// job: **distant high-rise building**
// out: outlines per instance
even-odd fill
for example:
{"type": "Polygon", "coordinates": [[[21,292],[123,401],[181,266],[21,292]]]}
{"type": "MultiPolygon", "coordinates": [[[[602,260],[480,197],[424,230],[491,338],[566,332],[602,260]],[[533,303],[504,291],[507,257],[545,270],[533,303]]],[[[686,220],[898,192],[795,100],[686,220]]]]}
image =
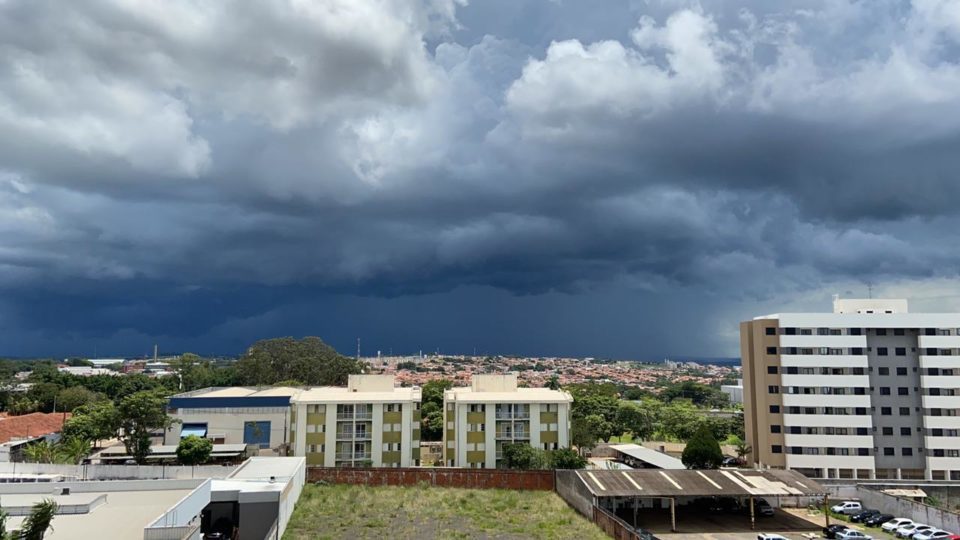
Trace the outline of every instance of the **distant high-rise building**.
{"type": "Polygon", "coordinates": [[[816,478],[854,478],[960,480],[960,313],[909,313],[906,300],[834,298],[834,313],[790,313],[767,315],[741,323],[741,335],[746,435],[754,450],[750,458],[758,466],[793,469],[816,478]]]}

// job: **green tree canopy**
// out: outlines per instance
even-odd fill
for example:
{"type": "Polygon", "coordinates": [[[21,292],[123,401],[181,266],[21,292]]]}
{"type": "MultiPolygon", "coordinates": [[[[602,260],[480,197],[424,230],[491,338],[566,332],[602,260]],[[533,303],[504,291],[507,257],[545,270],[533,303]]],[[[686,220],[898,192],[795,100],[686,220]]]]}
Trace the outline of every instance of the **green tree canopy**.
{"type": "Polygon", "coordinates": [[[63,434],[65,438],[77,438],[95,442],[116,437],[121,424],[119,412],[111,401],[98,401],[76,408],[71,418],[64,423],[63,434]]]}
{"type": "Polygon", "coordinates": [[[298,340],[291,337],[284,337],[258,341],[252,345],[236,364],[238,382],[242,384],[262,386],[272,385],[279,381],[290,380],[302,381],[305,385],[326,385],[337,386],[346,384],[348,375],[361,373],[361,365],[354,359],[345,357],[316,337],[308,337],[298,340]]]}
{"type": "Polygon", "coordinates": [[[34,504],[29,515],[22,523],[18,540],[42,540],[52,523],[58,509],[58,504],[52,499],[45,498],[40,502],[34,504]]]}
{"type": "Polygon", "coordinates": [[[525,443],[509,443],[503,445],[503,457],[506,467],[512,469],[522,469],[527,470],[547,468],[547,458],[546,453],[542,450],[525,443]]]}
{"type": "Polygon", "coordinates": [[[139,464],[143,464],[150,452],[150,436],[153,431],[166,429],[172,423],[166,412],[166,397],[160,393],[153,391],[142,391],[126,397],[120,402],[118,409],[123,433],[121,439],[129,455],[139,464]]]}
{"type": "Polygon", "coordinates": [[[729,406],[729,396],[720,391],[719,388],[710,386],[692,381],[684,381],[684,382],[672,384],[663,390],[660,394],[661,398],[667,401],[672,401],[676,399],[689,399],[694,405],[713,408],[719,408],[729,406]]]}
{"type": "Polygon", "coordinates": [[[213,448],[213,444],[211,440],[194,435],[190,435],[181,439],[177,448],[176,452],[179,462],[184,465],[200,465],[208,461],[213,448]]]}
{"type": "Polygon", "coordinates": [[[689,469],[716,469],[722,464],[723,456],[719,444],[708,426],[702,425],[688,441],[681,457],[682,463],[689,469]]]}
{"type": "Polygon", "coordinates": [[[57,396],[57,410],[70,412],[82,406],[92,402],[105,399],[103,395],[94,392],[82,386],[76,386],[62,389],[57,396]]]}
{"type": "Polygon", "coordinates": [[[581,469],[585,468],[588,461],[577,452],[570,448],[561,448],[552,451],[547,454],[549,468],[554,469],[581,469]]]}
{"type": "Polygon", "coordinates": [[[573,418],[571,421],[571,432],[570,436],[572,445],[576,446],[581,453],[592,450],[596,445],[601,436],[599,430],[603,428],[605,421],[601,415],[592,415],[584,418],[573,418]]]}
{"type": "Polygon", "coordinates": [[[617,424],[627,431],[631,432],[634,438],[644,440],[649,439],[653,434],[657,428],[659,420],[660,403],[651,399],[649,399],[640,404],[624,401],[619,403],[617,413],[617,424]]]}

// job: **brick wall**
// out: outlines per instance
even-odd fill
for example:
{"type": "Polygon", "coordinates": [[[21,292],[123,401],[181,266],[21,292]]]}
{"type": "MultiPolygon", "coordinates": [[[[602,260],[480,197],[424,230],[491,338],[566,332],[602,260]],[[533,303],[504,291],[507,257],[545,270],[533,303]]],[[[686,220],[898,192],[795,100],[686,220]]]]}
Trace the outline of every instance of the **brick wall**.
{"type": "Polygon", "coordinates": [[[424,483],[431,486],[479,489],[553,490],[555,486],[554,470],[530,471],[491,469],[400,468],[339,468],[313,467],[307,469],[307,478],[310,483],[323,481],[334,484],[346,484],[376,486],[410,486],[424,483]]]}

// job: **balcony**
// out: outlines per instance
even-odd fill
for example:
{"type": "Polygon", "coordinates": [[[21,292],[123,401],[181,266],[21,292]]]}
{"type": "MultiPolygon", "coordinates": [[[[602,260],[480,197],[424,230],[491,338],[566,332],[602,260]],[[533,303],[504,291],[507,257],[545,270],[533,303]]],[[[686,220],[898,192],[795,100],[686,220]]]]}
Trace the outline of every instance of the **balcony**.
{"type": "Polygon", "coordinates": [[[815,407],[870,407],[871,401],[869,395],[844,394],[782,394],[782,401],[784,406],[815,407]]]}
{"type": "Polygon", "coordinates": [[[530,416],[528,411],[526,412],[516,412],[512,413],[508,412],[496,412],[496,420],[529,420],[530,416]]]}
{"type": "Polygon", "coordinates": [[[811,367],[815,368],[824,367],[844,367],[853,368],[857,367],[864,368],[868,367],[868,357],[865,355],[781,355],[781,367],[811,367]]]}
{"type": "Polygon", "coordinates": [[[782,374],[781,379],[783,386],[819,387],[825,386],[851,388],[858,387],[865,388],[870,386],[869,375],[835,375],[829,374],[825,375],[817,374],[782,374]]]}
{"type": "Polygon", "coordinates": [[[814,414],[792,414],[786,413],[784,416],[783,424],[789,426],[814,427],[831,427],[854,428],[861,427],[872,428],[872,417],[869,415],[836,415],[814,414]]]}
{"type": "Polygon", "coordinates": [[[526,431],[496,431],[496,439],[501,439],[526,440],[530,438],[530,432],[526,431]]]}
{"type": "Polygon", "coordinates": [[[359,453],[337,453],[335,457],[336,461],[366,460],[372,459],[371,453],[367,452],[361,452],[359,453]]]}
{"type": "Polygon", "coordinates": [[[867,344],[866,335],[861,335],[857,336],[851,335],[779,335],[779,347],[816,348],[866,348],[867,344]]]}
{"type": "Polygon", "coordinates": [[[371,434],[368,432],[363,432],[346,431],[342,432],[337,432],[336,437],[339,440],[371,440],[371,434]]]}

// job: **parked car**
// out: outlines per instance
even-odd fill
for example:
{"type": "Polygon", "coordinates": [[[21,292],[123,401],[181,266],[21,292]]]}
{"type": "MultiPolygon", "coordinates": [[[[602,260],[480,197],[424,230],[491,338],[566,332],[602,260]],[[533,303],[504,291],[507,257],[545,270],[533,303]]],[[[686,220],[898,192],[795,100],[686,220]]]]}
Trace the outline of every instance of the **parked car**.
{"type": "Polygon", "coordinates": [[[886,532],[893,534],[897,529],[905,525],[914,523],[911,519],[903,518],[896,518],[886,522],[881,525],[881,529],[886,532]]]}
{"type": "Polygon", "coordinates": [[[831,511],[835,513],[849,515],[860,513],[863,509],[861,503],[856,501],[845,501],[831,507],[831,511]]]}
{"type": "Polygon", "coordinates": [[[837,534],[838,533],[848,529],[849,528],[847,525],[836,523],[834,523],[822,529],[823,536],[828,539],[835,539],[837,534]]]}
{"type": "Polygon", "coordinates": [[[837,533],[834,537],[838,540],[873,540],[872,537],[858,530],[852,529],[846,529],[837,533]]]}
{"type": "Polygon", "coordinates": [[[783,536],[778,534],[766,533],[762,533],[757,536],[757,540],[788,540],[783,536]]]}
{"type": "Polygon", "coordinates": [[[908,539],[918,532],[923,532],[933,530],[933,527],[925,524],[912,523],[901,526],[897,529],[895,535],[900,538],[908,539]]]}
{"type": "Polygon", "coordinates": [[[954,536],[953,533],[939,529],[933,529],[929,531],[924,531],[915,533],[912,540],[949,540],[949,537],[954,536]]]}
{"type": "MultiPolygon", "coordinates": [[[[723,459],[722,464],[723,467],[738,467],[742,464],[738,458],[728,456],[723,459]]],[[[777,534],[772,536],[778,536],[777,534]]]]}
{"type": "Polygon", "coordinates": [[[772,506],[764,499],[755,499],[754,501],[755,511],[757,515],[764,516],[774,516],[774,510],[772,506]]]}
{"type": "Polygon", "coordinates": [[[866,509],[850,517],[851,522],[856,523],[862,523],[871,517],[881,514],[878,510],[866,509]]]}
{"type": "Polygon", "coordinates": [[[891,514],[878,514],[864,521],[864,524],[871,527],[878,527],[887,522],[895,518],[895,516],[891,514]]]}
{"type": "Polygon", "coordinates": [[[720,497],[711,501],[708,507],[709,511],[715,513],[727,514],[728,513],[735,513],[739,508],[739,504],[736,499],[729,497],[720,497]]]}

